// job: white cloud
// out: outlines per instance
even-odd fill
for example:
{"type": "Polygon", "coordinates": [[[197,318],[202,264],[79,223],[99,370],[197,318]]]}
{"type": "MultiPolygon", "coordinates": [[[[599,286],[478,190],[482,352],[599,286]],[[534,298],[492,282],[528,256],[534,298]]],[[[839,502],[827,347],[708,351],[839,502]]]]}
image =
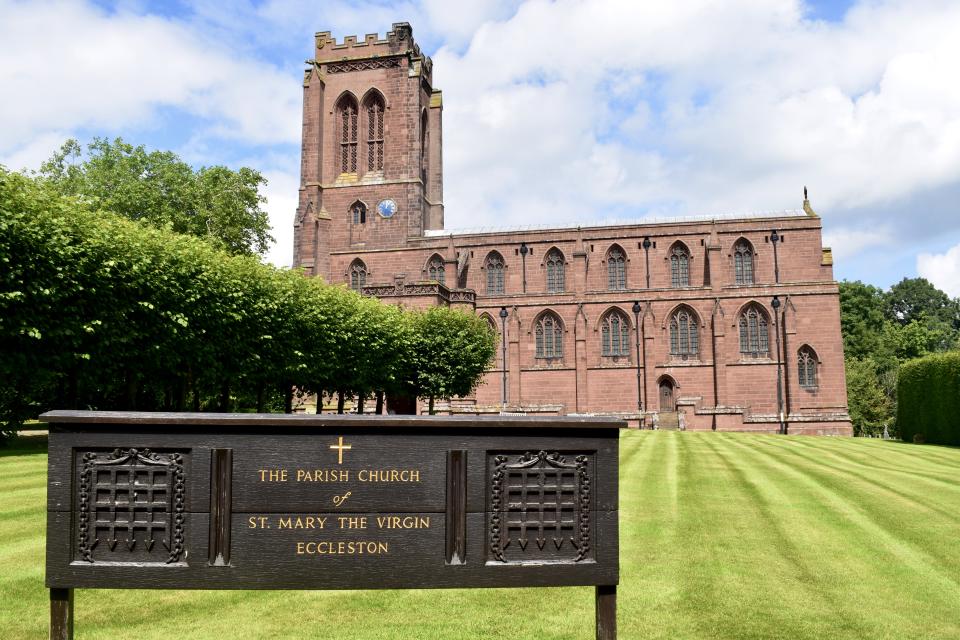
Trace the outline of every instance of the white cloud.
{"type": "Polygon", "coordinates": [[[869,248],[888,245],[894,241],[895,235],[888,227],[876,229],[865,229],[842,228],[827,230],[823,235],[823,246],[832,248],[834,257],[838,261],[850,258],[869,248]]]}
{"type": "Polygon", "coordinates": [[[917,271],[920,276],[926,278],[938,288],[953,297],[960,297],[960,244],[951,248],[944,253],[940,254],[921,253],[917,258],[917,271]]]}
{"type": "Polygon", "coordinates": [[[172,106],[215,121],[214,134],[255,143],[296,142],[299,136],[300,92],[297,77],[284,74],[271,65],[233,55],[230,50],[192,30],[188,24],[164,18],[123,12],[109,14],[81,2],[47,2],[25,3],[0,1],[0,83],[7,98],[0,102],[0,159],[52,131],[73,131],[83,127],[113,131],[125,126],[149,126],[157,107],[172,106]]]}
{"type": "Polygon", "coordinates": [[[293,259],[293,222],[298,200],[299,175],[281,171],[265,171],[264,176],[269,181],[263,193],[267,199],[265,207],[269,217],[275,242],[265,257],[267,261],[281,267],[288,267],[292,265],[293,259]]]}

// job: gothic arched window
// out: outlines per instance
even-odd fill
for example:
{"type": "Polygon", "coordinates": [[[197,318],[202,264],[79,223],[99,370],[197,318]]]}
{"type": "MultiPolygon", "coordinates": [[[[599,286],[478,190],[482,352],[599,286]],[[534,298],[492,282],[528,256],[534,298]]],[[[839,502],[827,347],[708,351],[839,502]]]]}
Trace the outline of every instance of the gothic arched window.
{"type": "Polygon", "coordinates": [[[618,310],[610,310],[601,321],[601,352],[603,356],[629,356],[630,329],[629,322],[624,314],[618,310]]]}
{"type": "Polygon", "coordinates": [[[504,260],[498,252],[494,251],[487,256],[485,265],[487,293],[489,295],[499,295],[504,293],[504,260]]]}
{"type": "Polygon", "coordinates": [[[734,245],[734,259],[735,281],[736,285],[748,285],[754,283],[753,249],[748,241],[741,239],[734,245]]]}
{"type": "Polygon", "coordinates": [[[535,325],[536,358],[551,359],[559,359],[563,357],[563,327],[559,318],[553,312],[546,312],[540,316],[535,325]]]}
{"type": "Polygon", "coordinates": [[[622,290],[626,288],[625,267],[625,255],[622,249],[618,246],[614,246],[608,251],[607,258],[608,286],[608,290],[622,290]]]}
{"type": "Polygon", "coordinates": [[[346,95],[339,101],[337,110],[339,125],[340,153],[340,173],[357,173],[358,119],[358,108],[355,100],[351,95],[346,95]]]}
{"type": "Polygon", "coordinates": [[[360,292],[362,288],[366,283],[367,273],[367,268],[363,261],[358,258],[351,263],[349,272],[350,284],[351,289],[360,292]]]}
{"type": "Polygon", "coordinates": [[[798,382],[801,387],[809,389],[815,389],[818,385],[818,362],[816,354],[813,349],[807,346],[802,346],[798,352],[798,382]]]}
{"type": "Polygon", "coordinates": [[[698,320],[694,312],[686,307],[681,307],[670,317],[670,354],[685,359],[698,356],[699,350],[698,320]]]}
{"type": "Polygon", "coordinates": [[[683,244],[678,242],[672,247],[669,255],[671,271],[671,286],[674,288],[686,287],[690,286],[689,281],[689,267],[690,255],[688,249],[683,244]]]}
{"type": "Polygon", "coordinates": [[[565,291],[565,282],[564,259],[563,254],[557,249],[553,249],[548,252],[545,261],[547,274],[547,289],[548,293],[558,293],[565,291]]]}
{"type": "Polygon", "coordinates": [[[353,224],[365,224],[366,218],[366,205],[358,200],[351,207],[351,218],[353,224]]]}
{"type": "Polygon", "coordinates": [[[742,355],[753,357],[769,357],[769,343],[768,320],[766,313],[755,305],[751,305],[742,313],[738,322],[739,326],[739,333],[740,351],[742,355]]]}
{"type": "Polygon", "coordinates": [[[427,265],[427,279],[436,281],[441,284],[445,284],[445,265],[443,259],[438,255],[434,255],[429,261],[427,265]]]}
{"type": "Polygon", "coordinates": [[[367,125],[367,172],[373,172],[382,171],[384,163],[384,103],[382,97],[374,91],[365,101],[367,125]]]}

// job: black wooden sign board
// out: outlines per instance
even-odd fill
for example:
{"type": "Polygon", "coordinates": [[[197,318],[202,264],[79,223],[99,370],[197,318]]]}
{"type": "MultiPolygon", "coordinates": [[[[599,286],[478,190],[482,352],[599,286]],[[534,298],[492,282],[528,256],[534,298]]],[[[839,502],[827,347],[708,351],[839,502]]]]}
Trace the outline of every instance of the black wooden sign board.
{"type": "Polygon", "coordinates": [[[597,585],[597,638],[615,638],[615,586],[618,582],[618,433],[624,422],[611,418],[451,417],[145,413],[54,411],[40,417],[50,424],[48,484],[47,585],[51,590],[51,637],[72,637],[72,588],[324,589],[511,587],[597,585]]]}

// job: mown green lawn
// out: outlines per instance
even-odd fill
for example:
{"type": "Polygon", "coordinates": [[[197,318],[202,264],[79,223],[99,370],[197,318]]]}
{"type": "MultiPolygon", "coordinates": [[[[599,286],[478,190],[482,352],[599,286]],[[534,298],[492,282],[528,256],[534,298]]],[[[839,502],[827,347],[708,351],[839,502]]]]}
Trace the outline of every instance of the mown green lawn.
{"type": "MultiPolygon", "coordinates": [[[[960,638],[960,449],[850,439],[665,432],[624,432],[621,441],[621,577],[618,618],[621,638],[960,638]]],[[[593,589],[558,589],[329,592],[261,592],[77,591],[77,638],[475,638],[593,638],[593,589]]],[[[46,454],[42,447],[21,445],[17,450],[0,450],[0,639],[46,638],[47,596],[43,587],[46,454]]]]}

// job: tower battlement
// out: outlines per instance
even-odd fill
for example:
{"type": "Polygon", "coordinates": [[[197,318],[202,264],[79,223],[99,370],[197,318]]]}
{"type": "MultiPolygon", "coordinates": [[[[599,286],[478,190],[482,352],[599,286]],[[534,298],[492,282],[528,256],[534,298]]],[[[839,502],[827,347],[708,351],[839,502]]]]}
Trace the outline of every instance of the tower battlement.
{"type": "Polygon", "coordinates": [[[432,67],[432,60],[423,54],[413,38],[412,29],[409,23],[401,22],[392,24],[392,28],[382,39],[378,33],[367,34],[361,39],[354,35],[345,36],[339,44],[330,31],[316,32],[315,37],[315,61],[317,65],[349,61],[354,61],[407,55],[411,62],[411,67],[418,66],[429,77],[432,67]]]}

